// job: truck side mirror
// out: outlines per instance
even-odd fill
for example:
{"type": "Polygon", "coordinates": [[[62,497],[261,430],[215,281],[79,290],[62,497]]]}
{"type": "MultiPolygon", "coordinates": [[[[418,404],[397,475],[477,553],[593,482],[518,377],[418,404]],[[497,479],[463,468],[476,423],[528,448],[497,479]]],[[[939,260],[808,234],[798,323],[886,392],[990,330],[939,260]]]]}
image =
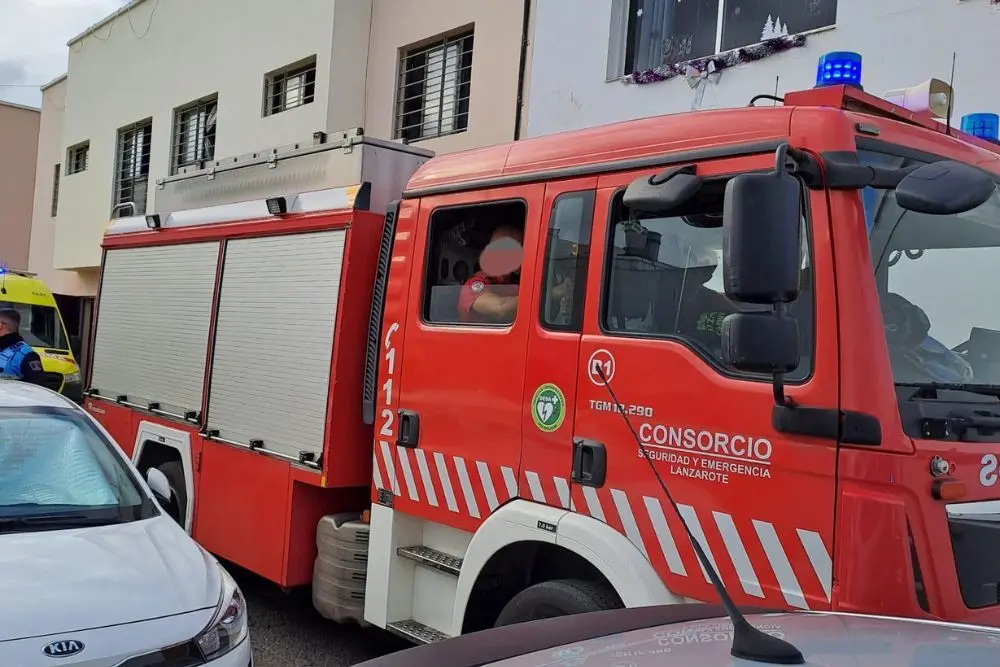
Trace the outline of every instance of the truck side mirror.
{"type": "Polygon", "coordinates": [[[772,375],[792,372],[798,367],[800,360],[798,323],[795,319],[770,312],[752,312],[728,315],[723,321],[722,334],[722,350],[724,363],[734,368],[745,372],[772,375]]]}
{"type": "Polygon", "coordinates": [[[784,169],[787,146],[778,150],[776,169],[771,173],[740,174],[727,182],[723,211],[723,276],[725,292],[732,301],[770,306],[772,311],[739,313],[727,316],[723,323],[722,344],[724,361],[734,368],[747,372],[774,375],[775,403],[784,404],[783,375],[799,366],[799,334],[797,321],[784,314],[784,305],[795,300],[799,293],[801,262],[800,252],[801,244],[802,187],[799,181],[784,169]]]}
{"type": "Polygon", "coordinates": [[[896,202],[903,209],[913,212],[934,215],[952,215],[973,210],[986,202],[996,190],[996,183],[991,175],[976,167],[951,160],[945,160],[923,165],[908,174],[900,181],[895,190],[896,202]]]}
{"type": "Polygon", "coordinates": [[[792,302],[798,297],[801,265],[801,185],[797,179],[783,170],[768,174],[742,174],[731,179],[726,186],[723,214],[723,276],[726,295],[732,300],[747,303],[773,305],[792,302]]]}

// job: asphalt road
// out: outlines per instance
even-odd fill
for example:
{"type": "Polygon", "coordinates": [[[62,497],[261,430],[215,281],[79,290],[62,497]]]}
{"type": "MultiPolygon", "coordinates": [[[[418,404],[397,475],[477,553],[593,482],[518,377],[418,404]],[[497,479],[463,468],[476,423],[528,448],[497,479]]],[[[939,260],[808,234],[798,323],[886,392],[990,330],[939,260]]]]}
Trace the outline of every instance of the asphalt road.
{"type": "Polygon", "coordinates": [[[374,628],[362,628],[355,624],[341,625],[322,618],[313,610],[308,589],[284,593],[275,585],[227,563],[227,568],[238,581],[248,603],[255,667],[341,667],[355,664],[391,652],[408,648],[412,645],[382,630],[374,628]]]}

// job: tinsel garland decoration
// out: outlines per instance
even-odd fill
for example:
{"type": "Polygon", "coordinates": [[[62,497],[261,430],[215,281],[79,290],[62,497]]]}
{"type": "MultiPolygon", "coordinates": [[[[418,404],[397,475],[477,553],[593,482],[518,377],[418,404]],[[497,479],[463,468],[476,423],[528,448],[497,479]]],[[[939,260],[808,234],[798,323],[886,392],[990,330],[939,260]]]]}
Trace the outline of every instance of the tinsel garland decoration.
{"type": "Polygon", "coordinates": [[[686,75],[691,67],[699,72],[706,71],[710,63],[714,63],[714,72],[720,72],[731,67],[747,64],[796,48],[806,46],[806,35],[793,35],[770,39],[757,44],[732,50],[715,56],[662,66],[624,76],[621,80],[625,85],[640,85],[669,80],[686,75]]]}

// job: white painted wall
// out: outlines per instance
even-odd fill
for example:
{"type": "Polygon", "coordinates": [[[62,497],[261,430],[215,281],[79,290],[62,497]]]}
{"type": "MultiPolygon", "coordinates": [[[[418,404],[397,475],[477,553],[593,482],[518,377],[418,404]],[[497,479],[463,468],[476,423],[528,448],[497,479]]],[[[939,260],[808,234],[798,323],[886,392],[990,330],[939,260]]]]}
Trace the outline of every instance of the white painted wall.
{"type": "MultiPolygon", "coordinates": [[[[778,76],[780,93],[813,87],[818,57],[829,51],[846,50],[857,51],[864,56],[864,82],[866,90],[882,96],[887,90],[918,84],[932,77],[949,80],[953,51],[957,50],[955,123],[964,114],[982,111],[1000,112],[1000,87],[997,83],[996,63],[1000,62],[1000,6],[984,0],[839,0],[837,27],[809,37],[806,46],[741,67],[726,70],[717,84],[706,92],[703,108],[744,106],[756,94],[773,93],[778,76]]],[[[567,0],[537,0],[529,97],[528,137],[648,116],[688,111],[695,96],[684,78],[638,86],[627,86],[618,81],[606,81],[613,11],[622,0],[573,0],[573,11],[567,11],[567,0]]]]}
{"type": "Polygon", "coordinates": [[[117,129],[152,116],[153,120],[149,197],[146,210],[153,210],[156,180],[169,174],[174,109],[211,94],[219,94],[215,158],[230,157],[274,146],[310,140],[314,130],[339,130],[363,125],[365,68],[371,0],[210,0],[136,0],[120,15],[70,45],[65,117],[61,142],[62,150],[87,139],[90,143],[89,170],[62,179],[53,255],[55,269],[74,269],[100,265],[100,241],[111,214],[117,129]],[[268,117],[261,117],[264,74],[315,54],[318,60],[315,102],[268,117]],[[337,59],[331,65],[335,38],[337,59]]]}

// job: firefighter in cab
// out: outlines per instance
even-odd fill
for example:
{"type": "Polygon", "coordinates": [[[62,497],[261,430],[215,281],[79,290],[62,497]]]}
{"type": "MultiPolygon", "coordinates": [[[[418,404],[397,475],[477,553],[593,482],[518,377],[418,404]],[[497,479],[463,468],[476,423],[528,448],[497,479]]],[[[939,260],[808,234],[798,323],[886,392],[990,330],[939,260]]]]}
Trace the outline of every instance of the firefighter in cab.
{"type": "Polygon", "coordinates": [[[25,342],[20,333],[21,316],[17,310],[10,308],[0,309],[0,379],[8,379],[21,380],[40,385],[44,385],[44,375],[40,358],[31,346],[25,342]]]}
{"type": "Polygon", "coordinates": [[[480,269],[464,282],[459,297],[459,320],[466,323],[499,324],[510,324],[514,321],[518,304],[518,292],[521,264],[523,260],[523,230],[517,227],[501,224],[494,229],[489,242],[480,255],[479,263],[480,269]]]}

